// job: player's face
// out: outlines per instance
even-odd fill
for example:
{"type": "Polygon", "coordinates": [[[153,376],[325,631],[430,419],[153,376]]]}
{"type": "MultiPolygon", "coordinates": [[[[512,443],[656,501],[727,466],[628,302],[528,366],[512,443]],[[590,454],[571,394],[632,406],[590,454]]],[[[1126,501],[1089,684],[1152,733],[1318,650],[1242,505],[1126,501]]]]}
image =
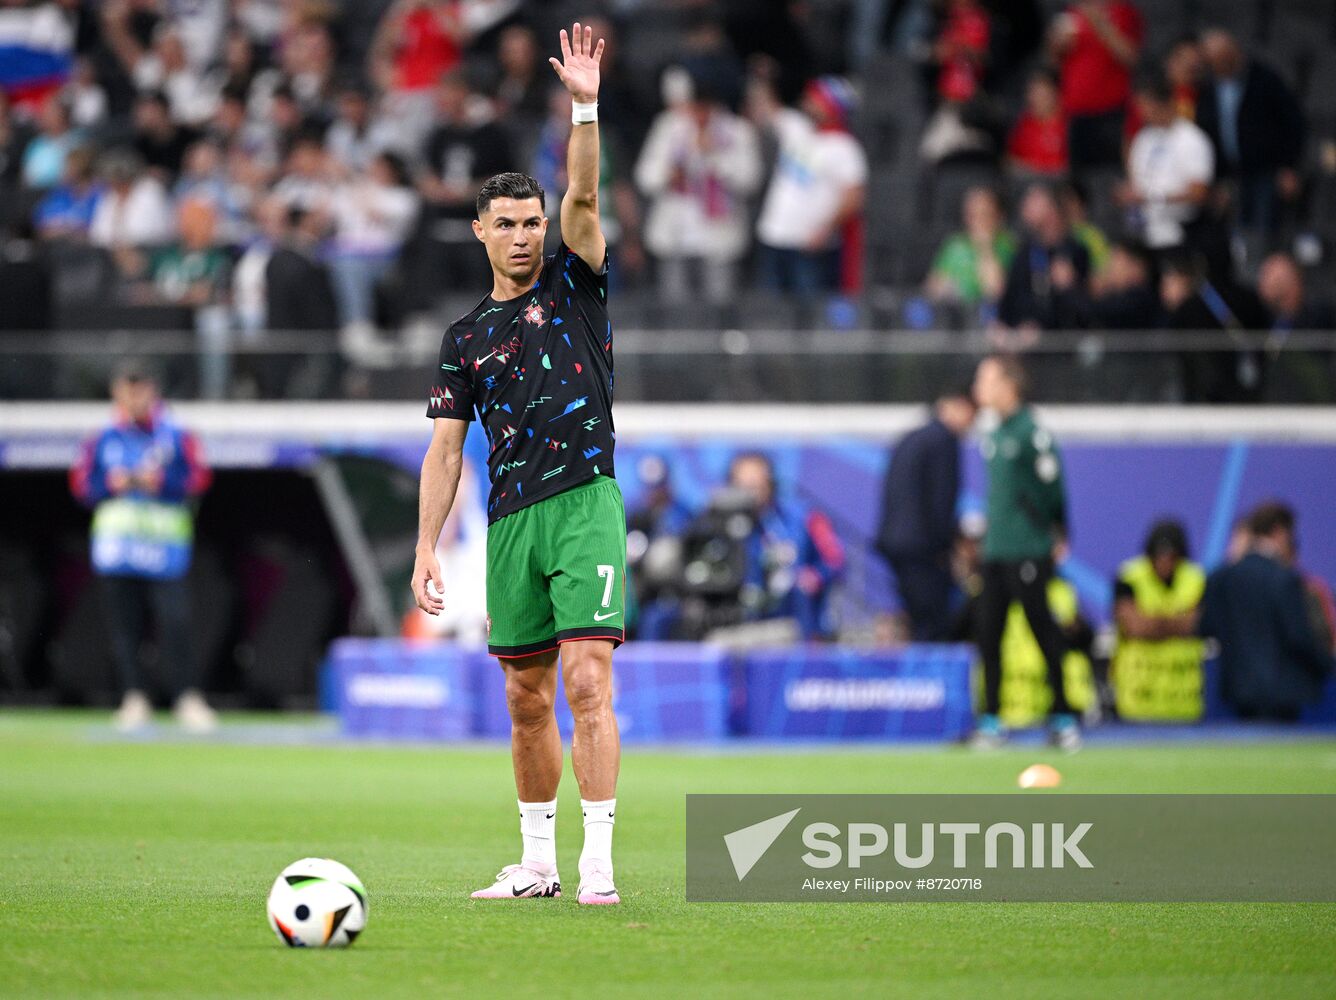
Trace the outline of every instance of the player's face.
{"type": "Polygon", "coordinates": [[[475,235],[484,243],[493,270],[512,280],[521,282],[532,276],[541,265],[548,219],[544,215],[539,198],[520,199],[498,198],[493,200],[480,219],[473,222],[475,235]]]}

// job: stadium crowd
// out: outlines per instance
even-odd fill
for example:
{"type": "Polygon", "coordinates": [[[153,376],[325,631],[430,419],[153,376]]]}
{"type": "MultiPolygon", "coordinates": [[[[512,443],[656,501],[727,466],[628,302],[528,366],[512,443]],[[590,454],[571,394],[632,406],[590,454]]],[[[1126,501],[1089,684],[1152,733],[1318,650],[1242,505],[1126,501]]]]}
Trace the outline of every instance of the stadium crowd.
{"type": "MultiPolygon", "coordinates": [[[[892,310],[789,313],[892,327],[986,328],[998,347],[1027,349],[1048,329],[1289,331],[1336,326],[1333,308],[1311,279],[1323,260],[1336,158],[1331,135],[1314,136],[1290,66],[1277,68],[1175,1],[1085,0],[1059,6],[1031,0],[832,0],[798,3],[608,0],[591,22],[606,40],[602,209],[618,286],[662,324],[746,320],[758,299],[869,301],[864,292],[893,291],[892,310]],[[887,121],[913,128],[908,162],[885,141],[887,121]],[[1166,38],[1167,24],[1195,30],[1166,38]]],[[[214,397],[230,391],[224,346],[256,342],[267,331],[341,332],[344,351],[458,304],[486,279],[470,227],[474,191],[488,174],[521,166],[556,196],[561,192],[569,101],[544,63],[545,41],[575,5],[495,0],[7,0],[0,4],[0,47],[13,54],[0,74],[0,211],[5,329],[195,328],[203,356],[198,390],[214,397]]],[[[1265,357],[1231,349],[1186,362],[1181,397],[1193,402],[1263,399],[1265,357]]],[[[1328,362],[1319,359],[1300,371],[1287,398],[1322,399],[1334,392],[1328,362]]],[[[285,376],[261,392],[300,392],[285,376]]]]}

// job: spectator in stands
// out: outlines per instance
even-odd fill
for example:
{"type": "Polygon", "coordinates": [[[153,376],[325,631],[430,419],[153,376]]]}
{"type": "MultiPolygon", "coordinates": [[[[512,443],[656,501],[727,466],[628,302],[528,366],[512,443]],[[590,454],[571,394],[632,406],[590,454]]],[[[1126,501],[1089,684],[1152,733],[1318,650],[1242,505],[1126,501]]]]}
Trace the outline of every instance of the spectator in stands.
{"type": "Polygon", "coordinates": [[[1207,71],[1206,63],[1199,40],[1194,35],[1187,35],[1174,42],[1164,59],[1164,71],[1173,91],[1176,113],[1181,117],[1191,121],[1197,121],[1197,108],[1199,95],[1205,83],[1207,71]]]}
{"type": "Polygon", "coordinates": [[[134,105],[134,147],[150,171],[164,184],[172,184],[180,170],[186,150],[195,139],[195,132],[173,122],[167,98],[159,91],[147,91],[137,98],[134,105]]]}
{"type": "Polygon", "coordinates": [[[932,58],[937,68],[937,91],[940,101],[963,105],[974,99],[981,87],[988,59],[991,35],[989,15],[980,0],[946,0],[943,23],[932,48],[932,58]]]}
{"type": "Polygon", "coordinates": [[[280,200],[270,195],[259,202],[254,209],[254,234],[233,269],[232,300],[235,324],[244,341],[253,341],[267,326],[267,302],[266,269],[275,247],[281,244],[286,235],[288,210],[280,200]]]}
{"type": "Polygon", "coordinates": [[[1237,182],[1238,220],[1244,227],[1271,230],[1279,223],[1281,203],[1294,201],[1300,193],[1300,168],[1306,130],[1304,113],[1292,90],[1275,71],[1260,61],[1248,58],[1232,35],[1218,28],[1202,35],[1202,49],[1212,77],[1197,103],[1197,120],[1213,142],[1221,172],[1237,182]]]}
{"type": "Polygon", "coordinates": [[[877,548],[893,569],[901,604],[910,621],[913,640],[923,642],[946,641],[950,630],[952,582],[951,560],[956,538],[956,507],[961,488],[960,441],[973,425],[977,407],[968,388],[957,391],[944,391],[938,396],[929,422],[905,435],[894,447],[884,480],[877,548]]]}
{"type": "Polygon", "coordinates": [[[70,79],[62,92],[62,99],[70,109],[71,121],[76,129],[90,129],[102,125],[108,114],[108,99],[106,91],[97,80],[96,68],[91,60],[83,57],[76,59],[70,79]]]}
{"type": "Polygon", "coordinates": [[[163,22],[154,33],[152,50],[138,55],[128,67],[136,85],[141,92],[159,92],[165,95],[173,122],[188,127],[202,126],[216,110],[218,98],[217,82],[189,63],[183,39],[171,22],[163,22]]]}
{"type": "Polygon", "coordinates": [[[444,75],[437,89],[437,125],[426,143],[424,167],[418,178],[418,188],[426,204],[430,242],[422,256],[423,277],[439,283],[442,275],[462,286],[483,281],[487,267],[485,255],[479,254],[472,228],[477,190],[486,178],[515,167],[510,139],[500,125],[479,111],[487,102],[475,95],[462,71],[456,70],[444,75]]]}
{"type": "Polygon", "coordinates": [[[1203,259],[1190,253],[1180,252],[1165,257],[1161,264],[1161,304],[1166,314],[1168,329],[1187,331],[1222,331],[1225,350],[1188,352],[1180,355],[1185,403],[1246,403],[1259,401],[1263,390],[1265,357],[1257,350],[1240,348],[1229,342],[1233,335],[1266,328],[1266,316],[1260,302],[1252,291],[1226,279],[1208,275],[1203,259]]]}
{"type": "Polygon", "coordinates": [[[223,160],[221,148],[212,140],[203,139],[193,143],[186,152],[181,173],[172,189],[172,198],[178,206],[187,200],[205,201],[213,207],[220,242],[233,245],[243,242],[247,225],[247,214],[251,192],[228,173],[223,160]]]}
{"type": "Polygon", "coordinates": [[[71,150],[65,158],[64,181],[43,197],[34,211],[33,222],[39,236],[44,240],[65,239],[83,240],[87,238],[101,190],[96,181],[94,149],[85,146],[71,150]]]}
{"type": "Polygon", "coordinates": [[[1119,715],[1127,720],[1196,720],[1202,713],[1202,644],[1196,637],[1198,611],[1207,582],[1203,569],[1190,560],[1186,529],[1176,520],[1162,520],[1153,525],[1146,539],[1143,555],[1122,564],[1115,579],[1113,601],[1118,642],[1112,665],[1112,678],[1119,715]]]}
{"type": "Polygon", "coordinates": [[[1003,291],[1007,272],[1016,251],[1016,240],[1006,227],[1000,195],[992,188],[980,186],[967,190],[962,202],[963,230],[947,238],[937,253],[927,280],[926,291],[930,299],[974,305],[995,302],[1003,291]]]}
{"type": "Polygon", "coordinates": [[[381,114],[373,114],[374,106],[371,94],[359,83],[349,82],[338,90],[336,118],[325,134],[325,148],[331,160],[348,171],[365,172],[379,155],[396,147],[397,138],[391,117],[381,114]]]}
{"type": "Polygon", "coordinates": [[[227,350],[229,316],[226,303],[230,257],[216,242],[218,226],[217,210],[213,203],[202,199],[186,199],[179,205],[177,230],[180,237],[174,245],[154,251],[148,258],[143,271],[133,277],[143,277],[143,283],[131,287],[131,298],[146,304],[187,307],[190,311],[196,335],[200,378],[200,393],[203,398],[220,399],[225,397],[230,377],[230,356],[227,350]]]}
{"type": "Polygon", "coordinates": [[[1118,200],[1129,212],[1131,227],[1150,250],[1161,252],[1184,246],[1189,240],[1189,230],[1202,214],[1214,175],[1214,156],[1209,138],[1197,125],[1176,115],[1174,96],[1167,80],[1158,73],[1139,81],[1136,90],[1137,105],[1144,123],[1129,148],[1127,181],[1117,191],[1118,200]]]}
{"type": "Polygon", "coordinates": [[[1078,323],[1080,307],[1090,272],[1089,252],[1073,236],[1052,189],[1036,182],[1026,190],[1021,204],[1020,217],[1024,232],[1024,239],[1011,262],[994,329],[1000,342],[1009,342],[1008,330],[1018,333],[1020,342],[1032,342],[1043,329],[1069,329],[1078,323]]]}
{"type": "Polygon", "coordinates": [[[728,485],[750,495],[754,504],[755,527],[745,543],[744,589],[754,596],[743,604],[750,607],[755,618],[789,617],[795,619],[804,640],[824,638],[832,632],[826,611],[832,585],[841,577],[844,566],[844,548],[828,518],[818,511],[804,511],[794,504],[780,502],[772,463],[764,454],[750,452],[737,455],[729,466],[728,485]]]}
{"type": "Polygon", "coordinates": [[[298,136],[286,158],[284,174],[273,188],[273,194],[290,207],[297,207],[308,213],[319,213],[327,217],[332,210],[335,191],[329,157],[321,141],[314,134],[298,136]]]}
{"type": "Polygon", "coordinates": [[[72,127],[68,108],[58,96],[53,95],[42,104],[38,122],[38,132],[27,142],[22,159],[22,179],[25,186],[31,190],[43,191],[55,186],[63,177],[65,156],[79,144],[79,135],[72,127]]]}
{"type": "Polygon", "coordinates": [[[515,24],[504,29],[498,38],[497,59],[500,76],[495,87],[497,113],[521,128],[533,127],[544,115],[547,108],[547,96],[550,83],[546,67],[540,57],[537,38],[531,28],[522,24],[515,24]]]}
{"type": "Polygon", "coordinates": [[[682,106],[661,111],[651,129],[636,166],[635,179],[640,191],[651,201],[645,228],[646,246],[655,259],[659,296],[663,303],[683,303],[701,298],[720,307],[736,299],[739,265],[750,249],[750,217],[747,200],[757,189],[763,176],[759,141],[752,123],[728,110],[712,91],[708,80],[696,80],[692,98],[682,106]]]}
{"type": "Polygon", "coordinates": [[[1150,330],[1162,324],[1161,304],[1155,278],[1155,265],[1149,253],[1138,243],[1123,239],[1112,246],[1106,271],[1095,284],[1092,294],[1083,307],[1080,327],[1107,330],[1150,330]]]}
{"type": "Polygon", "coordinates": [[[1291,331],[1336,330],[1336,309],[1329,298],[1317,296],[1309,291],[1302,268],[1291,254],[1277,251],[1263,261],[1259,275],[1258,294],[1269,314],[1271,330],[1276,336],[1267,378],[1266,397],[1267,402],[1297,402],[1318,403],[1332,399],[1336,394],[1330,357],[1320,352],[1297,351],[1284,346],[1291,331]]]}
{"type": "Polygon", "coordinates": [[[100,166],[104,187],[98,199],[89,232],[89,239],[94,244],[112,249],[124,273],[138,273],[139,267],[130,263],[136,248],[164,244],[172,238],[174,228],[171,204],[163,185],[153,173],[146,170],[143,159],[131,149],[109,151],[102,158],[100,166]]]}
{"type": "Polygon", "coordinates": [[[1011,131],[1007,143],[1007,162],[1012,171],[1023,176],[1032,175],[1055,177],[1066,175],[1068,168],[1068,122],[1062,108],[1057,77],[1051,70],[1041,69],[1031,75],[1026,87],[1024,108],[1011,131]]]}
{"type": "Polygon", "coordinates": [[[1063,108],[1069,119],[1069,153],[1072,169],[1078,173],[1090,168],[1115,167],[1121,162],[1123,120],[1131,91],[1131,70],[1136,64],[1143,38],[1143,20],[1136,6],[1127,0],[1077,0],[1055,19],[1049,33],[1049,50],[1058,64],[1063,108]]]}
{"type": "Polygon", "coordinates": [[[190,591],[184,580],[191,562],[192,503],[207,490],[211,477],[194,436],[168,417],[161,406],[155,379],[141,364],[121,364],[111,384],[117,420],[86,444],[69,477],[75,497],[93,509],[90,558],[106,604],[108,636],[124,697],[114,719],[121,730],[141,729],[151,723],[151,707],[138,661],[146,620],[153,618],[165,675],[159,679],[173,697],[176,718],[187,731],[206,732],[216,727],[216,717],[197,689],[196,666],[191,647],[190,591]]]}
{"type": "Polygon", "coordinates": [[[335,228],[330,263],[338,300],[341,326],[367,328],[375,323],[375,289],[396,261],[400,250],[417,217],[420,203],[406,164],[398,155],[385,151],[374,159],[367,174],[354,178],[337,190],[333,203],[335,228]]]}
{"type": "Polygon", "coordinates": [[[1282,504],[1274,503],[1260,506],[1250,518],[1251,544],[1246,554],[1236,563],[1219,568],[1208,577],[1198,633],[1220,641],[1221,688],[1224,699],[1242,717],[1294,722],[1304,705],[1317,701],[1334,668],[1330,648],[1323,648],[1310,621],[1302,576],[1287,563],[1294,544],[1294,511],[1282,504]]]}
{"type": "Polygon", "coordinates": [[[838,288],[856,290],[861,264],[855,251],[861,244],[861,226],[868,172],[867,161],[862,145],[847,129],[855,95],[847,79],[823,76],[809,83],[803,94],[800,110],[782,107],[772,95],[752,105],[763,126],[774,131],[780,148],[758,222],[760,281],[766,289],[808,297],[838,288]]]}
{"type": "Polygon", "coordinates": [[[386,106],[391,116],[400,121],[405,133],[415,142],[431,128],[434,93],[440,81],[458,68],[467,36],[462,5],[454,0],[396,0],[379,24],[369,52],[370,75],[386,98],[386,106]]]}
{"type": "Polygon", "coordinates": [[[1278,252],[1272,254],[1263,261],[1259,276],[1258,289],[1261,299],[1271,314],[1271,329],[1276,331],[1309,330],[1328,330],[1336,328],[1336,310],[1329,299],[1313,296],[1307,290],[1303,272],[1296,259],[1290,253],[1278,252]]]}
{"type": "Polygon", "coordinates": [[[282,242],[274,248],[265,268],[266,310],[267,325],[270,330],[285,332],[292,331],[328,332],[338,329],[338,306],[329,272],[319,257],[318,250],[325,228],[323,219],[297,206],[287,208],[287,218],[282,242]]]}
{"type": "Polygon", "coordinates": [[[18,199],[10,195],[16,191],[20,182],[25,151],[30,139],[29,131],[15,115],[7,92],[0,87],[0,222],[17,221],[8,217],[17,206],[18,199]]]}
{"type": "Polygon", "coordinates": [[[330,28],[324,21],[308,18],[298,22],[288,34],[281,48],[280,68],[306,114],[323,124],[328,122],[333,93],[336,61],[336,48],[330,28]]]}
{"type": "Polygon", "coordinates": [[[1071,178],[1058,184],[1056,190],[1060,206],[1074,238],[1086,248],[1090,258],[1091,280],[1097,282],[1107,266],[1110,250],[1108,239],[1103,230],[1090,219],[1088,186],[1079,178],[1071,178]]]}

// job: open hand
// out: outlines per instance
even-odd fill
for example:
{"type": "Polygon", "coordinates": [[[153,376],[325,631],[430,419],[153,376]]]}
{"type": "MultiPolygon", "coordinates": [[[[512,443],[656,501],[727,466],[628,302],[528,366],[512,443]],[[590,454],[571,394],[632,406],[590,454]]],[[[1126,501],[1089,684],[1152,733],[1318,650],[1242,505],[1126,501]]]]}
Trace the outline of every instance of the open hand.
{"type": "Polygon", "coordinates": [[[583,103],[592,103],[596,101],[600,82],[600,62],[604,47],[604,40],[599,38],[595,46],[592,28],[575,22],[569,35],[564,28],[560,33],[562,60],[551,57],[549,62],[576,102],[583,103]]]}

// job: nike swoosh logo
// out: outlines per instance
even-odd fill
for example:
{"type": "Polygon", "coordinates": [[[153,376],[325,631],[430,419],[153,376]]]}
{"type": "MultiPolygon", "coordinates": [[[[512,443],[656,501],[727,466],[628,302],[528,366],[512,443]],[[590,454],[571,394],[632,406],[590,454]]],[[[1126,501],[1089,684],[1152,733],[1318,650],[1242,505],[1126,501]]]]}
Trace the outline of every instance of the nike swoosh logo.
{"type": "Polygon", "coordinates": [[[489,360],[498,353],[495,349],[487,355],[474,361],[475,370],[480,369],[483,363],[489,360]]]}
{"type": "Polygon", "coordinates": [[[550,813],[545,815],[547,816],[544,818],[553,818],[555,815],[555,813],[550,813]]]}
{"type": "Polygon", "coordinates": [[[600,622],[609,618],[620,614],[620,612],[608,612],[610,613],[602,614],[596,613],[592,616],[596,622],[600,622]]]}
{"type": "Polygon", "coordinates": [[[527,887],[521,888],[513,888],[512,890],[513,896],[518,898],[536,887],[539,883],[534,883],[527,887]]]}

